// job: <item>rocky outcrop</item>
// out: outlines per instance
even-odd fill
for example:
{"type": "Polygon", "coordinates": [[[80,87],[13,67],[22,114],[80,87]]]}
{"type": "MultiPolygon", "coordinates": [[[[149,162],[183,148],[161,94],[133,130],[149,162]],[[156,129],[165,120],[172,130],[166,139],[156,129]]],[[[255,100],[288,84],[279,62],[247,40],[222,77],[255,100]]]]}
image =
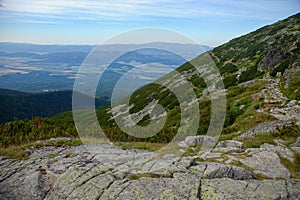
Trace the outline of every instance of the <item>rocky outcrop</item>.
{"type": "Polygon", "coordinates": [[[257,180],[242,180],[238,181],[227,178],[219,178],[221,179],[203,180],[201,182],[201,199],[248,199],[291,199],[295,200],[300,198],[299,191],[300,184],[299,186],[300,181],[295,179],[281,180],[276,181],[270,180],[259,181],[257,180]]]}
{"type": "Polygon", "coordinates": [[[196,171],[197,173],[196,174],[201,176],[201,178],[205,178],[210,179],[227,177],[232,179],[241,180],[249,179],[253,178],[253,173],[241,167],[226,165],[218,163],[208,162],[201,162],[196,165],[191,167],[191,171],[196,171]]]}
{"type": "MultiPolygon", "coordinates": [[[[202,199],[215,197],[229,199],[263,199],[267,198],[274,199],[298,199],[300,192],[300,180],[289,179],[288,173],[284,167],[280,165],[273,147],[265,145],[260,149],[263,153],[253,153],[252,157],[248,155],[243,157],[239,154],[226,155],[236,162],[240,162],[250,167],[248,169],[234,165],[211,162],[204,162],[196,161],[196,157],[183,157],[175,154],[161,155],[143,150],[122,150],[111,144],[104,144],[100,145],[84,145],[73,147],[45,147],[41,149],[31,149],[32,153],[28,159],[20,161],[1,157],[0,164],[0,193],[1,199],[127,199],[202,199]],[[256,173],[260,173],[271,178],[286,178],[286,180],[268,180],[260,181],[254,179],[256,173]],[[264,166],[260,165],[264,161],[264,166]]],[[[239,146],[242,144],[228,141],[219,145],[231,146],[239,146]]],[[[219,157],[225,156],[219,153],[212,153],[219,157]]],[[[248,153],[252,152],[251,148],[248,153]]]]}
{"type": "Polygon", "coordinates": [[[213,149],[213,152],[230,153],[238,153],[243,152],[243,143],[238,141],[232,140],[228,140],[224,141],[220,141],[216,147],[216,148],[213,149]]]}
{"type": "Polygon", "coordinates": [[[208,136],[202,135],[198,135],[200,136],[190,136],[186,137],[184,141],[179,142],[178,146],[181,148],[195,147],[203,144],[210,145],[214,145],[216,142],[215,138],[208,136]]]}
{"type": "Polygon", "coordinates": [[[254,173],[259,174],[261,174],[274,179],[277,178],[289,178],[290,176],[289,170],[285,168],[280,162],[279,156],[276,153],[272,152],[265,151],[261,151],[256,153],[251,156],[253,157],[247,157],[238,161],[242,162],[245,165],[251,167],[254,171],[254,173]]]}
{"type": "Polygon", "coordinates": [[[269,133],[273,132],[277,132],[282,128],[285,126],[291,126],[292,124],[292,122],[278,121],[273,121],[275,122],[263,123],[262,123],[256,126],[241,134],[241,135],[234,138],[236,140],[242,140],[240,139],[255,137],[255,136],[269,133]]]}
{"type": "Polygon", "coordinates": [[[271,50],[267,52],[267,53],[258,64],[258,69],[262,71],[268,69],[272,70],[277,65],[281,63],[288,55],[282,54],[278,51],[275,51],[271,50]]]}
{"type": "Polygon", "coordinates": [[[243,148],[243,143],[239,141],[233,140],[226,140],[224,141],[220,141],[216,147],[218,148],[219,147],[226,147],[241,148],[239,149],[243,148]]]}

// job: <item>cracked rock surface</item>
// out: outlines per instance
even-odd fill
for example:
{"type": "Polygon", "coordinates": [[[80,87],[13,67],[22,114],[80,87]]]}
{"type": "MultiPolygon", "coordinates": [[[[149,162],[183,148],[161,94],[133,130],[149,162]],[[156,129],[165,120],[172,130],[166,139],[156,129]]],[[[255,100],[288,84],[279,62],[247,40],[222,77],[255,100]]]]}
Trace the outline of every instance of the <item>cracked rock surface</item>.
{"type": "MultiPolygon", "coordinates": [[[[270,174],[264,173],[271,179],[259,180],[254,179],[255,171],[260,169],[259,166],[253,166],[253,171],[237,166],[212,162],[196,161],[194,157],[184,157],[173,154],[159,156],[155,153],[142,150],[122,150],[110,144],[100,145],[82,145],[74,147],[46,147],[34,150],[27,160],[16,160],[0,157],[0,199],[127,199],[226,199],[300,199],[300,181],[296,179],[291,179],[283,168],[282,175],[286,179],[273,179],[272,168],[270,174]]],[[[227,155],[233,160],[244,159],[245,164],[253,162],[246,159],[255,159],[255,156],[242,158],[238,158],[233,155],[227,155]]],[[[269,146],[264,145],[265,149],[273,149],[269,146]]],[[[269,152],[277,155],[275,150],[269,152]]]]}

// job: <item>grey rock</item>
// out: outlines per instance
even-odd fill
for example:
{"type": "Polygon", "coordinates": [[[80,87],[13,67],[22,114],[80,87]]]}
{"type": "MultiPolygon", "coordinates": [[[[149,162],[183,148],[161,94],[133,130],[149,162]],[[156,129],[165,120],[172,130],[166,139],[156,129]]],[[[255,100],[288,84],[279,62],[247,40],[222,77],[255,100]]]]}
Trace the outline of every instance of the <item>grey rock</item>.
{"type": "MultiPolygon", "coordinates": [[[[299,180],[278,180],[260,181],[252,179],[253,173],[240,167],[208,162],[196,162],[194,157],[184,157],[174,154],[159,156],[155,153],[142,150],[122,150],[109,144],[101,145],[82,145],[74,147],[65,147],[61,148],[49,147],[34,150],[27,160],[17,160],[0,158],[0,199],[105,199],[198,199],[212,194],[229,199],[236,199],[249,197],[249,199],[268,197],[275,198],[280,193],[284,199],[286,194],[281,191],[287,191],[289,199],[299,199],[299,180]],[[135,181],[132,174],[136,174],[139,176],[135,181]],[[265,189],[267,196],[261,196],[265,189]],[[272,197],[268,195],[274,193],[272,197]],[[233,188],[233,191],[228,191],[233,188]]],[[[270,162],[270,167],[274,164],[270,162]]]]}
{"type": "Polygon", "coordinates": [[[187,172],[189,167],[194,164],[195,160],[193,157],[181,157],[177,155],[167,155],[160,159],[155,159],[148,162],[143,165],[140,170],[135,171],[135,173],[139,173],[140,174],[145,173],[149,173],[159,175],[167,176],[175,172],[187,172]]]}
{"type": "Polygon", "coordinates": [[[252,138],[256,136],[257,135],[267,134],[271,132],[278,132],[278,129],[282,128],[284,126],[291,126],[292,124],[292,122],[288,121],[280,122],[282,121],[273,121],[275,122],[262,123],[254,127],[243,133],[239,136],[235,137],[234,140],[240,140],[246,138],[252,138]]]}
{"type": "Polygon", "coordinates": [[[293,200],[295,199],[296,200],[300,199],[300,180],[298,179],[289,179],[287,180],[286,181],[287,190],[289,197],[288,195],[288,199],[293,199],[293,200]]]}
{"type": "Polygon", "coordinates": [[[279,156],[276,153],[267,151],[261,151],[253,154],[252,157],[247,157],[239,160],[243,163],[243,164],[252,168],[253,169],[255,174],[262,174],[270,178],[276,179],[277,178],[287,178],[291,177],[289,172],[280,162],[279,156]]]}
{"type": "Polygon", "coordinates": [[[120,200],[126,199],[130,200],[141,199],[179,199],[177,200],[186,199],[198,199],[199,193],[200,183],[200,179],[199,177],[187,174],[179,174],[174,174],[174,178],[141,178],[137,180],[115,181],[103,194],[100,199],[105,199],[120,200]]]}
{"type": "Polygon", "coordinates": [[[207,159],[214,158],[220,158],[221,157],[221,153],[216,153],[208,152],[204,152],[206,153],[202,153],[199,157],[205,160],[207,159]]]}
{"type": "Polygon", "coordinates": [[[2,182],[0,184],[0,193],[1,199],[22,199],[25,195],[26,199],[42,199],[46,196],[46,192],[50,189],[50,185],[48,181],[47,180],[47,175],[39,171],[31,170],[27,170],[29,171],[24,171],[18,172],[9,177],[2,182]]]}
{"type": "Polygon", "coordinates": [[[182,141],[178,143],[178,147],[181,148],[186,149],[184,148],[188,148],[187,143],[186,145],[185,141],[182,141]]]}
{"type": "Polygon", "coordinates": [[[295,200],[300,198],[299,194],[300,184],[299,180],[292,179],[275,181],[273,180],[266,180],[262,181],[254,180],[235,180],[227,178],[222,178],[218,179],[206,180],[205,179],[201,181],[201,199],[239,199],[244,200],[267,199],[290,199],[295,200]]]}
{"type": "Polygon", "coordinates": [[[245,108],[245,105],[240,105],[239,108],[239,110],[243,110],[241,109],[245,108]]]}
{"type": "Polygon", "coordinates": [[[217,147],[213,149],[213,152],[230,153],[240,153],[244,151],[243,149],[234,147],[217,147]]]}
{"type": "Polygon", "coordinates": [[[216,142],[215,138],[208,136],[198,135],[200,136],[189,136],[185,138],[184,143],[185,143],[187,147],[193,147],[204,144],[210,145],[214,145],[216,142]]]}
{"type": "Polygon", "coordinates": [[[299,153],[300,155],[300,147],[291,147],[291,149],[295,152],[299,153]]]}
{"type": "Polygon", "coordinates": [[[221,178],[226,177],[238,180],[250,179],[253,178],[253,173],[243,168],[234,166],[226,165],[218,163],[206,162],[202,162],[204,163],[199,163],[198,165],[194,166],[191,167],[191,170],[200,171],[201,173],[201,177],[204,178],[208,179],[221,178]]]}
{"type": "Polygon", "coordinates": [[[56,141],[61,140],[66,141],[70,141],[73,139],[69,137],[58,137],[56,138],[51,138],[48,140],[52,141],[56,141]]]}
{"type": "Polygon", "coordinates": [[[297,105],[297,100],[292,100],[285,106],[290,107],[292,107],[296,105],[297,105]]]}
{"type": "Polygon", "coordinates": [[[294,159],[294,152],[289,149],[283,146],[277,146],[266,143],[264,143],[264,144],[260,146],[261,151],[262,150],[276,153],[279,157],[282,157],[287,159],[291,161],[292,163],[294,159]]]}
{"type": "Polygon", "coordinates": [[[296,143],[294,143],[289,146],[296,147],[300,147],[300,137],[298,137],[295,142],[296,143]]]}
{"type": "Polygon", "coordinates": [[[243,142],[238,141],[234,140],[227,140],[223,141],[220,141],[216,147],[228,147],[241,148],[239,149],[243,148],[243,142]]]}

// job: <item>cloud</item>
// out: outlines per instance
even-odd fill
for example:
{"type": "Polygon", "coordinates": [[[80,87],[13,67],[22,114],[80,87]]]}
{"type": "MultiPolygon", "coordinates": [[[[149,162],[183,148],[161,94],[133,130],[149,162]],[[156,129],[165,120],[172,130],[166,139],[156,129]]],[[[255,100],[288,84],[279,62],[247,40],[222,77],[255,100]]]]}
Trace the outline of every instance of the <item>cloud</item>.
{"type": "Polygon", "coordinates": [[[0,0],[0,8],[5,8],[5,6],[3,4],[3,0],[0,0]]]}
{"type": "Polygon", "coordinates": [[[5,5],[6,9],[13,13],[17,13],[28,16],[29,15],[44,15],[53,18],[69,20],[91,20],[96,21],[115,20],[120,21],[145,19],[153,17],[178,18],[183,18],[192,19],[202,17],[235,17],[258,18],[265,18],[283,7],[287,7],[292,8],[299,5],[296,0],[292,0],[288,7],[285,0],[272,1],[268,0],[255,0],[251,1],[239,0],[240,1],[232,0],[223,1],[221,0],[180,0],[182,1],[174,0],[88,0],[84,1],[76,0],[33,0],[29,1],[19,0],[5,0],[0,1],[0,5],[5,5]]]}
{"type": "Polygon", "coordinates": [[[21,70],[12,70],[8,69],[6,70],[0,70],[0,76],[11,74],[16,74],[17,73],[24,74],[28,74],[29,72],[21,70]]]}
{"type": "Polygon", "coordinates": [[[46,21],[40,20],[33,20],[19,19],[21,20],[17,20],[17,22],[27,23],[36,24],[60,24],[60,22],[56,21],[50,21],[44,20],[46,21]]]}

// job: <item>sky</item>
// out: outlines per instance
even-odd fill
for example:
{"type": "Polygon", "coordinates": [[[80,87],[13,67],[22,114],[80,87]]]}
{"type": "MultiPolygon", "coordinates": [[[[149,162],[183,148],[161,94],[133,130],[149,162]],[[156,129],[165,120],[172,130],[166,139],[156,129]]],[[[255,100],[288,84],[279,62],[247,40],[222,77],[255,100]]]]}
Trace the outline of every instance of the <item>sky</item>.
{"type": "Polygon", "coordinates": [[[212,46],[217,46],[226,42],[231,39],[255,30],[265,25],[270,24],[294,14],[300,11],[300,0],[251,0],[247,1],[243,0],[87,0],[83,1],[73,0],[0,0],[0,42],[19,42],[41,44],[99,44],[113,36],[130,30],[148,27],[153,27],[173,30],[183,34],[200,44],[212,46]]]}

